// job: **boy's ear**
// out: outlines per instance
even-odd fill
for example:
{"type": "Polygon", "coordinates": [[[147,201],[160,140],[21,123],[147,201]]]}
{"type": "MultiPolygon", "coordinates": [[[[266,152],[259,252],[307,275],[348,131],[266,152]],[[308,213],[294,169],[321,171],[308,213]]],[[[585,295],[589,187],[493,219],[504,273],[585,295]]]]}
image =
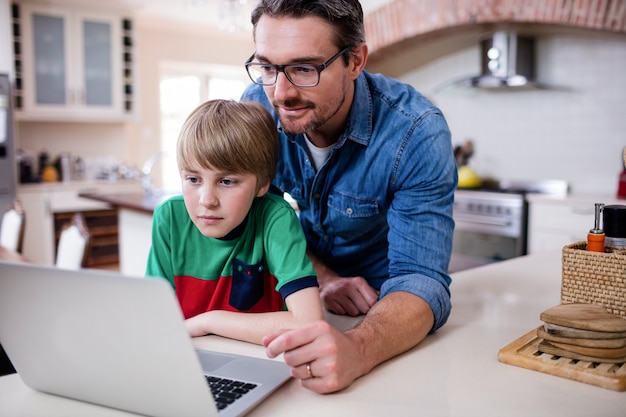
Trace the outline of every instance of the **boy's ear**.
{"type": "Polygon", "coordinates": [[[269,190],[271,183],[270,181],[267,181],[265,185],[261,186],[258,191],[256,196],[259,197],[261,197],[266,194],[269,190]]]}

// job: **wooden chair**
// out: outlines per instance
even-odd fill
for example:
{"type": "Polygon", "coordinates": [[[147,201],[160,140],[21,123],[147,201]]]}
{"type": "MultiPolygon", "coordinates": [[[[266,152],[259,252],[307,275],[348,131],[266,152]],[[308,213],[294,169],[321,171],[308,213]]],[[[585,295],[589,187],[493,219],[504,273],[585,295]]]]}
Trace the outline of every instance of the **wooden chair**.
{"type": "Polygon", "coordinates": [[[20,201],[16,199],[12,203],[8,205],[4,214],[3,213],[2,222],[0,228],[0,245],[15,252],[21,253],[22,249],[25,229],[25,224],[26,216],[20,201]]]}
{"type": "Polygon", "coordinates": [[[57,248],[56,261],[55,263],[56,267],[68,269],[79,269],[85,267],[90,245],[90,234],[87,228],[82,214],[76,213],[68,223],[63,226],[60,236],[57,248]]]}

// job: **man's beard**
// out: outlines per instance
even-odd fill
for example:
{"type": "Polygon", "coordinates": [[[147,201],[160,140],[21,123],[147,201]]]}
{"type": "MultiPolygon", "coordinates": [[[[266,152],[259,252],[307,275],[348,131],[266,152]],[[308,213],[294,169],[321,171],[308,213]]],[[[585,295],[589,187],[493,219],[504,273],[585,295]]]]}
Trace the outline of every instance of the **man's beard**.
{"type": "Polygon", "coordinates": [[[284,104],[285,107],[307,107],[307,109],[313,113],[312,118],[306,123],[299,124],[297,119],[292,119],[288,117],[284,117],[280,112],[277,112],[282,127],[285,133],[289,135],[294,135],[307,133],[315,130],[321,127],[329,121],[339,110],[343,105],[345,101],[345,94],[333,110],[328,107],[318,106],[312,102],[287,101],[283,103],[275,102],[271,104],[276,108],[281,108],[280,104],[284,104]]]}

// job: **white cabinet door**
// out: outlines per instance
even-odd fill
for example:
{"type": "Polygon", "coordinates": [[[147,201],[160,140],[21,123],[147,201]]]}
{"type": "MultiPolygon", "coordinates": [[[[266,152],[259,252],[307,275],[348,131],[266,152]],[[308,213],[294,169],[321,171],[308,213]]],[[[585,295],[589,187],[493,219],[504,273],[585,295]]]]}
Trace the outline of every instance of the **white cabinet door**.
{"type": "Polygon", "coordinates": [[[82,12],[57,6],[26,3],[21,5],[20,22],[21,26],[23,107],[16,112],[16,116],[21,120],[36,119],[109,119],[122,118],[126,113],[123,101],[122,30],[123,17],[114,14],[82,12]]]}

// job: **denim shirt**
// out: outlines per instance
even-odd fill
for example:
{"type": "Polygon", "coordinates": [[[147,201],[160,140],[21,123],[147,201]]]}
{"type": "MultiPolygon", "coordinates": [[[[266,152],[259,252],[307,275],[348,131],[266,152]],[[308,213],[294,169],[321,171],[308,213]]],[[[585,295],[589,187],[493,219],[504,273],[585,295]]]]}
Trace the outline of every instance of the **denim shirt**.
{"type": "Polygon", "coordinates": [[[363,276],[373,288],[380,290],[379,298],[396,291],[409,292],[422,298],[430,305],[435,317],[433,331],[445,324],[451,309],[448,268],[454,226],[452,210],[457,174],[449,128],[440,110],[410,86],[386,77],[363,72],[355,82],[355,96],[345,128],[324,164],[315,171],[303,134],[292,136],[285,134],[261,86],[250,85],[241,99],[259,101],[269,109],[277,122],[281,146],[281,156],[273,186],[291,195],[297,202],[300,209],[300,218],[310,250],[333,271],[344,277],[363,276]]]}

